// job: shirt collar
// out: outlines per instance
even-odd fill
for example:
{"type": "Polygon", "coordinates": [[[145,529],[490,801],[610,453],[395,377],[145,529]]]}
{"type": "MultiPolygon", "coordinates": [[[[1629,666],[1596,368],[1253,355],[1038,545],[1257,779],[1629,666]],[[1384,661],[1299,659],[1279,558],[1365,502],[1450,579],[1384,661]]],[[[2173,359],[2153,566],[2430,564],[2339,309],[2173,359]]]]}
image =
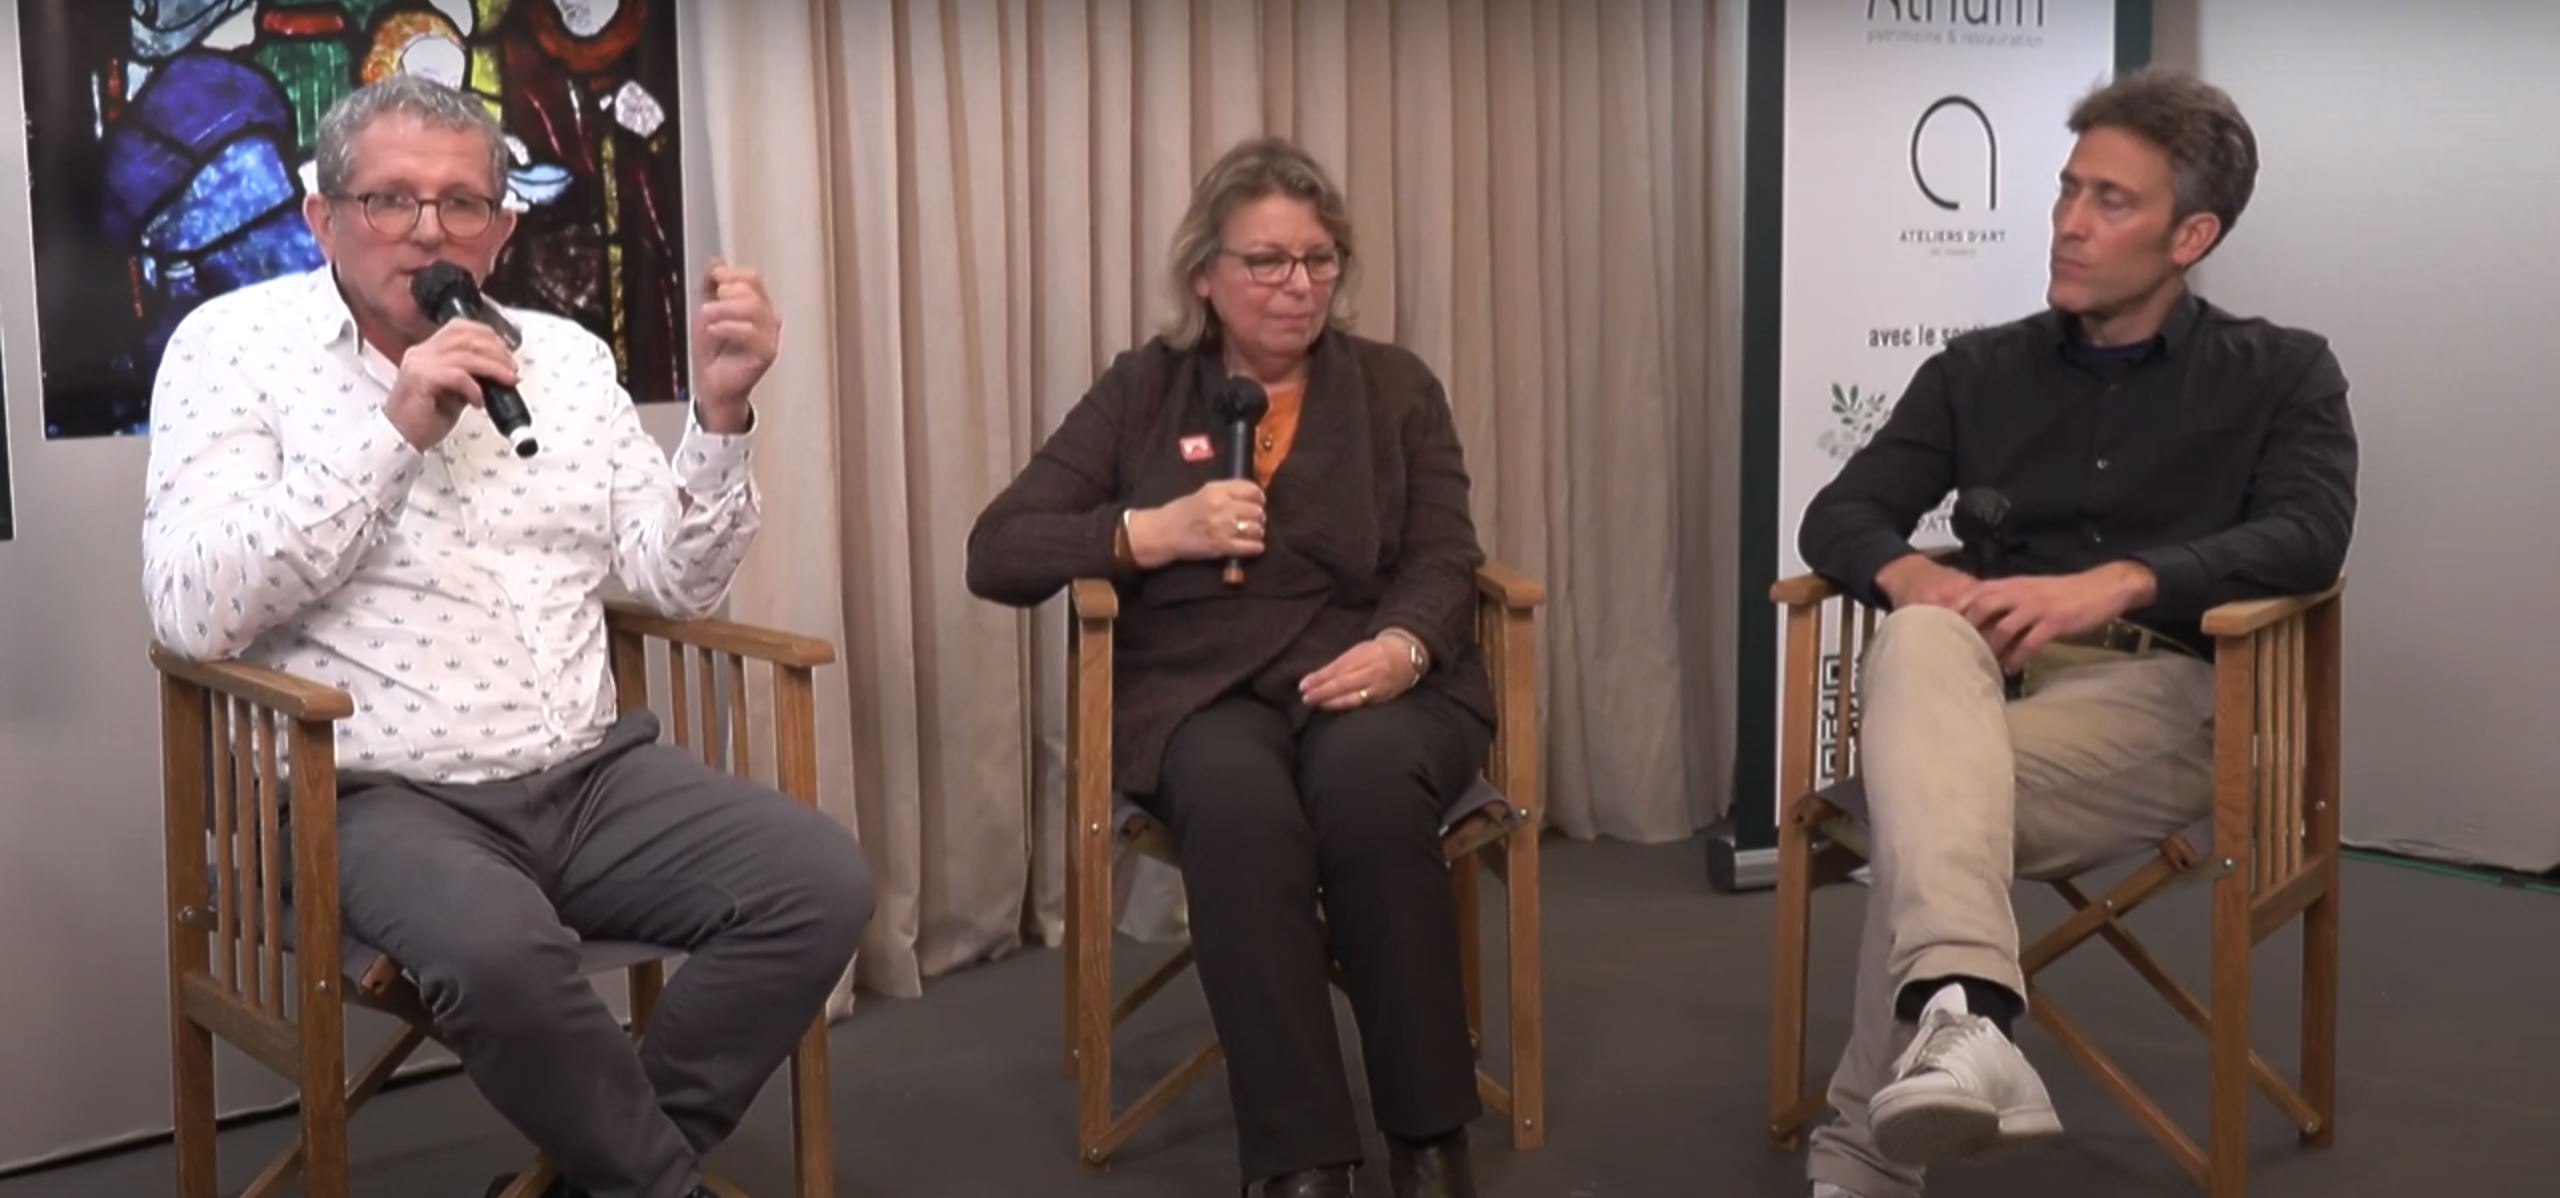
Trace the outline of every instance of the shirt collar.
{"type": "MultiPolygon", "coordinates": [[[[2192,341],[2203,314],[2204,303],[2193,291],[2182,288],[2161,328],[2150,341],[2151,353],[2173,357],[2180,355],[2192,341]]],[[[2075,318],[2059,309],[2048,309],[2044,315],[2045,328],[2057,350],[2068,356],[2086,347],[2075,318]]]]}
{"type": "MultiPolygon", "coordinates": [[[[335,279],[333,266],[326,264],[304,275],[304,290],[297,303],[316,343],[324,347],[336,345],[343,338],[355,338],[358,332],[353,316],[335,279]]],[[[481,318],[497,329],[511,351],[522,352],[523,336],[519,317],[494,301],[483,297],[481,318]]]]}
{"type": "Polygon", "coordinates": [[[341,339],[355,336],[354,318],[335,282],[333,266],[325,264],[305,275],[299,310],[316,342],[323,346],[336,345],[341,339]]]}

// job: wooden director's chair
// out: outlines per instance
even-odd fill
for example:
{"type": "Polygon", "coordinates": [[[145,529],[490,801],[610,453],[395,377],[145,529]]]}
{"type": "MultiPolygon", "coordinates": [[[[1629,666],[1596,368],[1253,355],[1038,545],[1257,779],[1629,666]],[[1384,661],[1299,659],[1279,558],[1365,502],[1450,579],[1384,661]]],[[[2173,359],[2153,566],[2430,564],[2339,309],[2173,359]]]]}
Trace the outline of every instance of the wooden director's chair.
{"type": "MultiPolygon", "coordinates": [[[[1079,1157],[1088,1168],[1102,1168],[1117,1149],[1220,1059],[1223,1048],[1213,1037],[1123,1111],[1114,1113],[1111,1091],[1111,1032],[1192,965],[1194,951],[1187,945],[1116,1001],[1112,1000],[1113,854],[1119,844],[1178,867],[1169,832],[1110,786],[1113,637],[1119,596],[1108,582],[1081,579],[1072,585],[1067,775],[1069,780],[1068,891],[1064,993],[1064,1070],[1077,1081],[1079,1157]]],[[[1478,1086],[1488,1105],[1508,1116],[1515,1149],[1542,1148],[1545,1137],[1539,943],[1538,833],[1542,823],[1534,693],[1534,612],[1544,601],[1543,586],[1495,562],[1479,569],[1479,642],[1495,698],[1498,726],[1483,776],[1443,815],[1443,838],[1461,930],[1461,955],[1470,1036],[1481,1056],[1484,1030],[1477,861],[1505,885],[1510,1083],[1507,1088],[1479,1069],[1478,1086]]]]}
{"type": "MultiPolygon", "coordinates": [[[[234,661],[194,662],[155,646],[150,655],[161,676],[177,1195],[182,1198],[215,1196],[214,1038],[220,1037],[300,1087],[301,1135],[244,1190],[244,1198],[270,1198],[300,1175],[309,1198],[345,1198],[349,1193],[346,1122],[436,1030],[422,998],[395,961],[341,933],[337,880],[335,722],[353,714],[347,693],[299,677],[234,661]],[[347,1003],[387,1012],[405,1024],[354,1077],[344,1073],[343,1008],[347,1003]],[[290,819],[282,819],[280,759],[290,763],[290,819]]],[[[676,745],[690,746],[696,714],[704,760],[739,775],[751,774],[748,661],[770,667],[773,770],[780,791],[809,804],[817,798],[813,671],[836,656],[828,642],[719,620],[671,621],[628,603],[610,603],[607,630],[619,704],[625,712],[650,705],[648,641],[663,642],[669,704],[661,716],[676,745]],[[693,665],[699,705],[689,704],[687,664],[693,665]]],[[[797,1198],[833,1195],[824,1016],[806,1032],[791,1061],[797,1198]]],[[[674,950],[648,944],[596,941],[583,946],[579,968],[589,976],[622,969],[628,976],[632,1035],[642,1035],[674,950]]],[[[506,1198],[535,1198],[558,1174],[550,1160],[538,1158],[505,1191],[506,1198]]],[[[704,1182],[725,1198],[741,1193],[723,1180],[704,1182]]]]}
{"type": "MultiPolygon", "coordinates": [[[[2253,1082],[2282,1109],[2309,1146],[2329,1148],[2334,1138],[2339,957],[2339,719],[2341,584],[2321,594],[2226,604],[2207,613],[2203,630],[2217,645],[2213,808],[2210,852],[2200,854],[2184,834],[2161,841],[2151,858],[2110,890],[2093,898],[2070,878],[2044,878],[2076,912],[2022,953],[2031,1015],[2215,1198],[2242,1198],[2246,1188],[2249,1086],[2253,1082]],[[2197,1145],[2032,979],[2091,936],[2103,938],[2210,1043],[2208,1152],[2197,1145]],[[2300,1090],[2251,1050],[2252,949],[2298,915],[2304,920],[2300,1090]],[[2174,885],[2197,882],[2212,884],[2210,1004],[2193,997],[2121,921],[2132,910],[2174,885]]],[[[1821,1089],[1806,1090],[1804,1062],[1810,891],[1844,877],[1864,861],[1864,825],[1814,789],[1817,725],[1824,696],[1821,646],[1827,624],[1838,656],[1831,700],[1839,778],[1856,776],[1857,657],[1879,617],[1810,574],[1776,583],[1771,598],[1786,611],[1779,869],[1770,1102],[1772,1139],[1790,1149],[1828,1101],[1821,1089]]]]}

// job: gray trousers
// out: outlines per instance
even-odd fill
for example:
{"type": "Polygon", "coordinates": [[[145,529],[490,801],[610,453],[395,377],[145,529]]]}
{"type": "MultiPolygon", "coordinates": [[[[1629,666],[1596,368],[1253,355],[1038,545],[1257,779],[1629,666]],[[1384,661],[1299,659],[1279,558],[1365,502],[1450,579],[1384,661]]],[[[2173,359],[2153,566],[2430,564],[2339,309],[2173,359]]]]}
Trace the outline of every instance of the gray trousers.
{"type": "Polygon", "coordinates": [[[874,905],[867,867],[854,838],[837,822],[764,786],[712,770],[684,751],[658,744],[654,715],[627,714],[599,746],[555,768],[504,783],[438,785],[354,771],[342,775],[339,828],[342,917],[348,933],[385,951],[414,977],[444,1036],[487,1101],[596,1198],[681,1198],[700,1182],[699,1157],[726,1137],[817,1014],[851,958],[874,905]],[[635,1047],[575,966],[581,938],[628,940],[675,947],[690,954],[666,986],[644,1041],[635,1047]]]}
{"type": "Polygon", "coordinates": [[[1896,995],[1907,984],[1965,975],[1995,982],[2024,997],[2018,928],[2009,897],[2014,878],[2063,878],[2138,853],[2209,815],[2214,671],[2205,662],[2169,654],[2135,657],[2067,646],[2050,647],[2029,666],[2025,698],[2004,702],[2001,669],[1981,636],[1962,617],[1945,608],[1917,606],[1885,618],[1863,665],[1861,742],[1874,874],[1859,957],[1852,1036],[1829,1088],[1836,1117],[1811,1136],[1808,1174],[1867,1198],[1913,1198],[1922,1193],[1923,1173],[1885,1158],[1873,1145],[1867,1106],[1914,1032],[1895,1018],[1896,995]]]}

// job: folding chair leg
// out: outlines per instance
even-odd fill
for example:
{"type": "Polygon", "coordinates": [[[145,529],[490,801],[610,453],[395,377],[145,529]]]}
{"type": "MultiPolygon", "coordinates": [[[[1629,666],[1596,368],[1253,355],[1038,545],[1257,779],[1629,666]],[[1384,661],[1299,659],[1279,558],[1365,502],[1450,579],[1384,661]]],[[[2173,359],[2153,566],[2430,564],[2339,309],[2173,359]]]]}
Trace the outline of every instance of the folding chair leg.
{"type": "Polygon", "coordinates": [[[1795,1114],[1804,1098],[1810,910],[1810,831],[1793,812],[1781,812],[1778,829],[1777,927],[1773,979],[1769,1113],[1769,1134],[1774,1144],[1790,1152],[1801,1144],[1801,1121],[1795,1114]]]}
{"type": "Polygon", "coordinates": [[[797,1198],[831,1198],[834,1192],[829,1092],[828,1047],[825,1018],[822,1013],[800,1039],[791,1063],[791,1077],[797,1198]]]}
{"type": "Polygon", "coordinates": [[[302,1133],[305,1151],[304,1184],[305,1198],[345,1198],[349,1195],[346,1111],[334,1054],[325,1073],[316,1068],[307,1069],[300,1096],[302,1133]]]}
{"type": "Polygon", "coordinates": [[[1517,1151],[1543,1148],[1546,1132],[1543,1107],[1543,1009],[1541,975],[1538,831],[1534,824],[1514,829],[1507,838],[1506,900],[1507,914],[1508,1021],[1510,1034],[1512,1143],[1517,1151]]]}
{"type": "MultiPolygon", "coordinates": [[[[349,1119],[372,1099],[396,1072],[427,1040],[428,1032],[417,1025],[407,1024],[379,1050],[363,1070],[348,1083],[345,1108],[349,1119]]],[[[298,1138],[275,1157],[242,1193],[241,1198],[269,1198],[282,1193],[286,1184],[301,1173],[303,1165],[304,1143],[298,1138]]]]}
{"type": "Polygon", "coordinates": [[[1071,1080],[1078,1076],[1078,1037],[1081,975],[1079,952],[1081,927],[1076,846],[1070,844],[1065,853],[1064,947],[1067,957],[1062,989],[1061,1053],[1062,1075],[1071,1080]]]}
{"type": "Polygon", "coordinates": [[[299,1101],[303,1156],[303,1192],[306,1198],[347,1198],[349,1191],[347,1148],[348,1093],[343,1036],[343,1001],[332,952],[323,961],[304,956],[298,964],[303,983],[296,1023],[300,1052],[299,1101]]]}
{"type": "Polygon", "coordinates": [[[2303,936],[2303,1015],[2301,1057],[2303,1095],[2318,1117],[2318,1128],[2301,1136],[2304,1143],[2322,1150],[2334,1146],[2336,1118],[2338,1003],[2340,952],[2339,871],[2334,846],[2329,853],[2327,893],[2305,912],[2303,936]]]}
{"type": "Polygon", "coordinates": [[[2248,870],[2243,866],[2215,880],[2211,955],[2213,1023],[2211,1038],[2207,1193],[2210,1198],[2244,1198],[2246,1192],[2248,1139],[2252,927],[2248,870]]]}
{"type": "Polygon", "coordinates": [[[1084,856],[1075,872],[1075,885],[1069,901],[1076,909],[1071,968],[1078,997],[1073,1029],[1078,1095],[1079,1158],[1086,1167],[1100,1169],[1109,1156],[1107,1140],[1112,1126],[1109,996],[1111,992],[1111,898],[1109,870],[1101,864],[1111,847],[1101,827],[1075,829],[1079,843],[1071,848],[1084,856]]]}
{"type": "Polygon", "coordinates": [[[2028,991],[2029,1014],[2070,1054],[2199,1185],[2210,1184],[2207,1156],[2162,1108],[2137,1086],[2114,1059],[2107,1054],[2030,979],[2028,991]]]}
{"type": "Polygon", "coordinates": [[[214,1101],[213,1042],[210,1031],[186,1016],[183,993],[173,972],[171,996],[171,1016],[173,1036],[173,1090],[174,1146],[177,1198],[215,1198],[217,1182],[215,1165],[216,1113],[214,1101]]]}

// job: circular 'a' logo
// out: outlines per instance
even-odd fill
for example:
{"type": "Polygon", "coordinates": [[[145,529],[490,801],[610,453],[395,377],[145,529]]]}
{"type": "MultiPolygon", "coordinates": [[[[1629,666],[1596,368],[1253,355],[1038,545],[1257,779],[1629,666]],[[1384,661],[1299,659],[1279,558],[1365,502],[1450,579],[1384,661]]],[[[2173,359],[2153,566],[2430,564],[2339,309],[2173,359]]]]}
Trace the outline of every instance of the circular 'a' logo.
{"type": "Polygon", "coordinates": [[[1961,208],[1959,201],[1948,198],[1932,187],[1922,164],[1921,147],[1923,136],[1934,119],[1950,108],[1960,108],[1968,112],[1979,122],[1986,146],[1986,208],[1997,210],[1998,151],[1996,135],[1987,114],[1973,101],[1961,95],[1948,95],[1934,102],[1920,115],[1912,130],[1909,153],[1912,176],[1920,192],[1939,208],[1952,211],[1961,208]]]}

